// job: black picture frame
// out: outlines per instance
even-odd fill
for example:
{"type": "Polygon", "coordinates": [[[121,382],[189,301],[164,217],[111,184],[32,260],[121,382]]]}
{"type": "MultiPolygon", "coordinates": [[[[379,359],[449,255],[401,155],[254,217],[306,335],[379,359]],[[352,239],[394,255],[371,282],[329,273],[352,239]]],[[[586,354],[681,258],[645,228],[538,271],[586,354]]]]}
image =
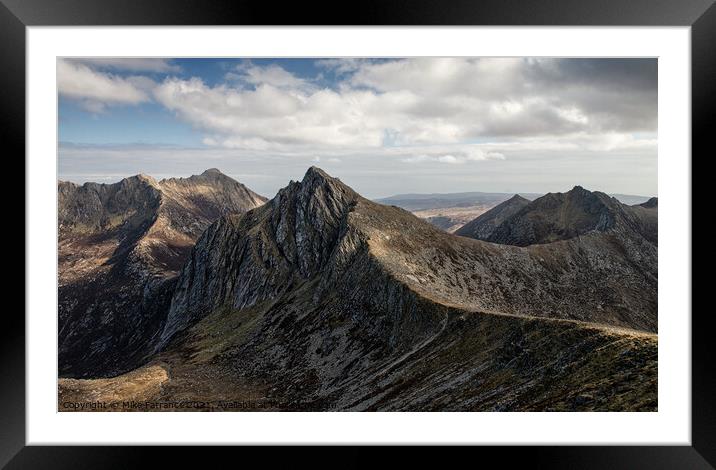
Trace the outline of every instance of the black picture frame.
{"type": "MultiPolygon", "coordinates": [[[[427,0],[366,0],[352,4],[320,2],[272,4],[268,2],[217,0],[0,0],[0,139],[7,155],[25,155],[25,74],[26,26],[141,25],[417,25],[678,26],[691,26],[692,92],[692,164],[696,153],[705,154],[709,144],[716,92],[716,11],[713,0],[467,0],[438,2],[427,0]]],[[[708,325],[711,309],[693,310],[692,322],[692,446],[644,446],[514,447],[482,447],[459,450],[470,455],[451,455],[489,462],[496,458],[507,465],[520,464],[535,468],[678,468],[703,469],[716,467],[716,382],[713,364],[713,331],[708,325]]],[[[178,459],[184,464],[208,465],[231,448],[210,451],[176,447],[170,450],[147,447],[130,451],[123,447],[85,447],[25,446],[25,322],[19,308],[7,309],[3,315],[0,346],[0,465],[10,468],[126,468],[151,464],[150,454],[158,454],[164,460],[178,459]]],[[[311,457],[312,464],[341,467],[371,465],[375,460],[372,448],[333,448],[321,452],[320,462],[311,457]]],[[[240,455],[244,463],[260,457],[267,464],[275,463],[282,454],[260,449],[243,448],[240,455]]],[[[426,455],[424,449],[412,449],[401,464],[409,465],[412,461],[445,465],[445,460],[426,455]]],[[[308,457],[307,449],[290,449],[290,461],[296,463],[308,457]]],[[[15,223],[19,231],[22,208],[16,203],[15,223]]],[[[13,179],[24,181],[24,166],[12,174],[13,179]]]]}

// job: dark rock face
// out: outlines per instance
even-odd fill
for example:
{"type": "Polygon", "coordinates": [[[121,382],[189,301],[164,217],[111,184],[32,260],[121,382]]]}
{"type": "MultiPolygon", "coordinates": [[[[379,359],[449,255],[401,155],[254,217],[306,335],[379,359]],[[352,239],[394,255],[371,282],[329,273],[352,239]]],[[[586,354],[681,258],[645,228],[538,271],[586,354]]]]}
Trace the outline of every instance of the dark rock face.
{"type": "Polygon", "coordinates": [[[174,321],[198,314],[206,313],[228,302],[235,308],[249,307],[259,302],[276,297],[294,282],[313,277],[326,262],[336,242],[342,219],[358,196],[347,187],[329,179],[318,169],[310,169],[302,183],[293,182],[278,193],[270,203],[241,217],[234,216],[222,218],[210,227],[199,240],[182,272],[169,315],[168,328],[163,337],[171,336],[174,321]]]}
{"type": "Polygon", "coordinates": [[[481,240],[485,240],[490,237],[497,227],[524,207],[531,202],[530,201],[516,194],[515,196],[491,209],[462,227],[455,232],[456,235],[464,236],[481,240]]]}
{"type": "MultiPolygon", "coordinates": [[[[369,296],[364,302],[375,302],[383,291],[383,305],[390,305],[389,297],[397,295],[393,290],[386,292],[383,282],[372,290],[370,286],[387,276],[368,256],[365,240],[348,223],[348,217],[359,201],[368,202],[338,180],[330,177],[317,168],[310,168],[301,183],[292,182],[267,204],[240,217],[225,217],[213,224],[198,241],[179,279],[160,344],[165,345],[175,333],[220,307],[227,306],[232,309],[242,309],[278,299],[309,284],[313,285],[312,292],[304,294],[306,305],[300,304],[295,307],[317,309],[323,296],[345,289],[357,290],[351,296],[369,296]]],[[[401,304],[405,299],[394,298],[394,303],[401,304]]]]}
{"type": "Polygon", "coordinates": [[[85,281],[81,280],[59,287],[59,345],[58,350],[59,372],[61,377],[94,377],[113,376],[130,370],[144,363],[151,350],[148,344],[163,324],[176,278],[145,275],[141,264],[132,259],[112,266],[107,272],[85,281]]]}
{"type": "Polygon", "coordinates": [[[111,375],[126,371],[142,363],[152,350],[151,344],[165,321],[177,272],[184,263],[195,240],[211,222],[223,214],[246,211],[263,203],[265,199],[253,193],[237,182],[214,170],[189,178],[157,181],[144,175],[127,178],[115,184],[88,183],[81,186],[65,182],[58,182],[59,264],[59,367],[61,375],[77,377],[111,375]]]}

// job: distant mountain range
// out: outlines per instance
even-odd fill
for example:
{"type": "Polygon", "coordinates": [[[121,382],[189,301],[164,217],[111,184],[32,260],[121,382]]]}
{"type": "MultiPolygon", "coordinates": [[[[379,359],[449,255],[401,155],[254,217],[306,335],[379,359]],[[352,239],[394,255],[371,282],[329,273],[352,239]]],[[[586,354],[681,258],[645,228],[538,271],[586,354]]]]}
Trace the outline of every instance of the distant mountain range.
{"type": "MultiPolygon", "coordinates": [[[[479,205],[496,205],[512,197],[515,193],[462,192],[462,193],[407,194],[401,194],[375,200],[375,202],[386,205],[394,205],[410,211],[417,211],[433,209],[460,207],[467,207],[479,205]]],[[[542,194],[536,193],[520,193],[521,196],[530,200],[542,196],[542,194]]]]}
{"type": "Polygon", "coordinates": [[[60,183],[60,214],[60,254],[75,263],[60,262],[61,303],[60,308],[60,401],[85,399],[200,400],[219,410],[233,409],[226,402],[253,401],[275,410],[460,410],[464,411],[575,410],[655,410],[657,405],[657,279],[656,200],[634,209],[602,194],[577,188],[565,194],[550,194],[528,201],[516,197],[471,223],[465,237],[446,233],[403,209],[367,200],[337,179],[312,166],[300,182],[291,182],[268,202],[231,179],[213,172],[195,178],[196,183],[154,181],[139,176],[116,184],[133,188],[123,192],[104,189],[84,203],[60,183]],[[186,202],[203,193],[202,204],[178,204],[171,213],[160,210],[174,198],[168,188],[176,187],[186,202]],[[177,248],[202,231],[191,250],[177,248]],[[79,208],[92,206],[92,217],[79,208]],[[500,238],[494,243],[474,238],[500,238]]]}
{"type": "MultiPolygon", "coordinates": [[[[465,207],[484,204],[498,204],[507,200],[516,194],[529,200],[533,200],[544,195],[544,193],[501,193],[479,192],[462,192],[458,193],[420,193],[400,194],[374,200],[381,204],[398,206],[410,211],[458,207],[465,207]]],[[[628,205],[640,204],[647,201],[651,197],[619,194],[609,195],[628,205]]]]}

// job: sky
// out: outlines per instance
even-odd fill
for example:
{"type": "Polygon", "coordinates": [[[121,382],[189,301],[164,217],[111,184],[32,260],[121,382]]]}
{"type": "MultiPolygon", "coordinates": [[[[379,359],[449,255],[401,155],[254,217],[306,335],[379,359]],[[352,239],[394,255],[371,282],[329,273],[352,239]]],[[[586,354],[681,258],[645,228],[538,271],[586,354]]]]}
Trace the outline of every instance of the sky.
{"type": "Polygon", "coordinates": [[[309,166],[318,166],[371,199],[402,193],[501,192],[564,192],[576,185],[603,192],[657,196],[657,59],[451,58],[318,58],[296,59],[180,58],[57,58],[58,111],[58,175],[61,180],[111,182],[142,172],[158,179],[196,174],[215,167],[268,198],[291,180],[300,180],[309,166]]]}

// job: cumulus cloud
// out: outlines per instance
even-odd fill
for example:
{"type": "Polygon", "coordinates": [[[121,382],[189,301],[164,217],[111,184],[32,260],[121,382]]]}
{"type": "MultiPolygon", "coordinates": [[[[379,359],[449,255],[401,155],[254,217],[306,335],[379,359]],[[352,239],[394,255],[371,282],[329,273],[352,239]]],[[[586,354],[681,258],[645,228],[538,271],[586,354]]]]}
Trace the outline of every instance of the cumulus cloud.
{"type": "Polygon", "coordinates": [[[657,63],[655,59],[544,59],[522,58],[420,58],[376,63],[363,63],[349,79],[353,86],[364,86],[380,92],[394,92],[398,90],[409,90],[422,98],[417,109],[428,115],[454,119],[482,117],[463,127],[463,134],[467,136],[513,136],[543,134],[561,134],[579,130],[632,132],[656,129],[657,63]]]}
{"type": "MultiPolygon", "coordinates": [[[[276,150],[305,146],[372,148],[434,144],[457,144],[486,138],[511,139],[589,135],[621,135],[624,139],[633,132],[656,132],[656,60],[574,59],[509,59],[417,58],[392,60],[324,59],[314,62],[317,67],[334,71],[339,78],[333,86],[320,88],[276,65],[258,66],[248,62],[241,64],[229,74],[230,83],[211,86],[198,78],[186,79],[168,78],[153,91],[157,101],[206,134],[205,144],[219,147],[276,150]]],[[[456,159],[444,158],[446,164],[469,161],[452,155],[456,159]]]]}
{"type": "Polygon", "coordinates": [[[60,59],[57,63],[57,87],[60,95],[79,102],[87,110],[94,113],[102,112],[107,105],[136,105],[150,100],[149,91],[156,85],[153,81],[145,76],[137,76],[123,77],[94,70],[84,63],[60,59]]]}
{"type": "Polygon", "coordinates": [[[188,80],[172,78],[166,80],[153,91],[157,101],[176,113],[181,118],[210,135],[206,143],[231,148],[259,148],[269,150],[279,150],[294,146],[316,145],[335,146],[365,146],[378,147],[382,144],[384,126],[379,122],[381,118],[374,108],[377,104],[375,94],[368,92],[355,92],[341,94],[329,89],[307,92],[295,89],[285,89],[264,83],[253,89],[236,88],[228,85],[208,86],[201,79],[195,78],[188,80]]]}

